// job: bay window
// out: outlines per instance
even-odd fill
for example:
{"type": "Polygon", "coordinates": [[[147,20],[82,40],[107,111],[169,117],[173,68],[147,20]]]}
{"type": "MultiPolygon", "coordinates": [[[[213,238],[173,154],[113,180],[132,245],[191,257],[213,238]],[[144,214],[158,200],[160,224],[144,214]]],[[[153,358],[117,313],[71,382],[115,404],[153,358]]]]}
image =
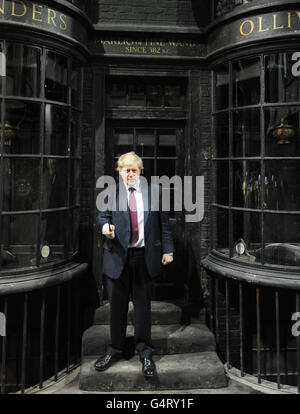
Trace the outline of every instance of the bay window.
{"type": "Polygon", "coordinates": [[[80,156],[81,94],[81,71],[80,64],[69,56],[65,56],[52,50],[13,42],[3,41],[1,45],[1,68],[2,72],[0,93],[1,105],[0,131],[1,135],[0,158],[0,246],[1,250],[0,273],[8,273],[61,263],[71,258],[78,252],[80,156]]]}
{"type": "Polygon", "coordinates": [[[217,189],[212,207],[213,233],[213,248],[223,255],[232,259],[253,264],[300,268],[300,121],[299,78],[292,75],[292,50],[287,52],[262,55],[251,58],[238,59],[219,65],[214,72],[214,101],[213,124],[215,139],[213,151],[213,177],[217,189]]]}

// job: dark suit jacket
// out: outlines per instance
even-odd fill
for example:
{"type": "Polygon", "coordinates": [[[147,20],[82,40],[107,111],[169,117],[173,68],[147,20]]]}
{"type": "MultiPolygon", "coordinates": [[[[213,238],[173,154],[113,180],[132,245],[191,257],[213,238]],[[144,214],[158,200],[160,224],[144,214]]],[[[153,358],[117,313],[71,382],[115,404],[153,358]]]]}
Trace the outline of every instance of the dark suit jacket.
{"type": "MultiPolygon", "coordinates": [[[[161,273],[162,269],[161,259],[163,253],[170,253],[174,251],[174,247],[172,235],[169,227],[168,216],[167,212],[163,212],[161,208],[161,188],[155,185],[145,186],[141,185],[144,205],[144,225],[145,259],[148,272],[151,277],[156,277],[161,273]],[[153,199],[153,194],[155,194],[160,203],[158,211],[153,211],[151,203],[151,194],[153,199]]],[[[109,222],[115,226],[115,239],[108,240],[105,236],[103,258],[103,272],[109,277],[113,279],[120,277],[126,262],[128,246],[131,238],[131,222],[129,209],[127,199],[127,190],[119,194],[118,186],[112,186],[110,191],[115,191],[116,197],[115,211],[110,210],[109,208],[105,211],[99,213],[96,220],[99,232],[102,234],[102,228],[104,224],[109,222]]],[[[121,188],[125,187],[123,183],[121,188]]]]}

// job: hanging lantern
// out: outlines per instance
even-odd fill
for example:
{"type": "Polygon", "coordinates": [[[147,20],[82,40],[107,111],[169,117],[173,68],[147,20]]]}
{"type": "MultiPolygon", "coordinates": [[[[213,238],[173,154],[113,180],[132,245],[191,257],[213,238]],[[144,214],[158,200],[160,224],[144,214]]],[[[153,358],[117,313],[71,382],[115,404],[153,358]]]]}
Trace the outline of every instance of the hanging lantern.
{"type": "MultiPolygon", "coordinates": [[[[4,134],[4,145],[10,145],[11,143],[11,139],[13,139],[14,138],[16,134],[16,129],[18,128],[13,127],[10,123],[6,121],[5,123],[4,134]]],[[[2,128],[2,126],[1,121],[0,123],[0,132],[2,128]]]]}
{"type": "Polygon", "coordinates": [[[289,144],[291,143],[291,139],[294,135],[294,130],[293,126],[289,125],[285,122],[283,118],[282,117],[280,125],[275,128],[272,133],[273,137],[277,139],[277,144],[280,145],[285,144],[289,144]]]}

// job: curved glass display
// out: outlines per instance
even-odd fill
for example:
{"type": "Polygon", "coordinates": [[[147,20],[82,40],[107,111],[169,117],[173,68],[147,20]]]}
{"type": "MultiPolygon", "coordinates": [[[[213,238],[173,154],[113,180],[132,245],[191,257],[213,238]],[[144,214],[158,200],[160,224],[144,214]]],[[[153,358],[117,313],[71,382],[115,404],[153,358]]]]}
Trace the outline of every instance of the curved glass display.
{"type": "Polygon", "coordinates": [[[26,268],[31,268],[60,263],[72,257],[77,252],[78,246],[80,171],[81,89],[82,72],[79,63],[70,57],[49,50],[22,44],[3,41],[0,45],[1,49],[1,69],[6,76],[1,76],[0,93],[1,102],[0,119],[1,142],[0,149],[0,173],[1,177],[0,196],[0,272],[12,272],[26,268]]]}
{"type": "Polygon", "coordinates": [[[217,67],[214,74],[214,97],[213,128],[215,137],[213,165],[213,179],[217,189],[213,205],[213,248],[227,256],[240,261],[288,267],[300,267],[300,123],[299,78],[292,75],[293,51],[271,54],[231,61],[217,67]],[[225,95],[220,93],[220,87],[225,91],[225,95]]]}
{"type": "Polygon", "coordinates": [[[85,0],[66,0],[70,3],[79,8],[83,10],[85,10],[87,1],[85,0]]]}
{"type": "Polygon", "coordinates": [[[244,5],[249,3],[253,0],[214,0],[215,14],[216,17],[220,17],[224,15],[229,12],[233,11],[236,7],[244,5]]]}

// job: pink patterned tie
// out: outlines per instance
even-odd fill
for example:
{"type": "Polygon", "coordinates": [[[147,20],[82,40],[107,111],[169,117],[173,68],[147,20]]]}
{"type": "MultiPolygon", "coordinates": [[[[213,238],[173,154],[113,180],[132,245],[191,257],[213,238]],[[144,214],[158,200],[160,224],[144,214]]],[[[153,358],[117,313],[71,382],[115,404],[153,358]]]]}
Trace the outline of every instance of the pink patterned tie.
{"type": "Polygon", "coordinates": [[[138,240],[139,236],[138,231],[138,223],[137,206],[136,199],[134,194],[135,188],[131,187],[128,190],[130,191],[129,200],[129,205],[131,220],[131,227],[132,231],[131,244],[135,244],[138,240]]]}

